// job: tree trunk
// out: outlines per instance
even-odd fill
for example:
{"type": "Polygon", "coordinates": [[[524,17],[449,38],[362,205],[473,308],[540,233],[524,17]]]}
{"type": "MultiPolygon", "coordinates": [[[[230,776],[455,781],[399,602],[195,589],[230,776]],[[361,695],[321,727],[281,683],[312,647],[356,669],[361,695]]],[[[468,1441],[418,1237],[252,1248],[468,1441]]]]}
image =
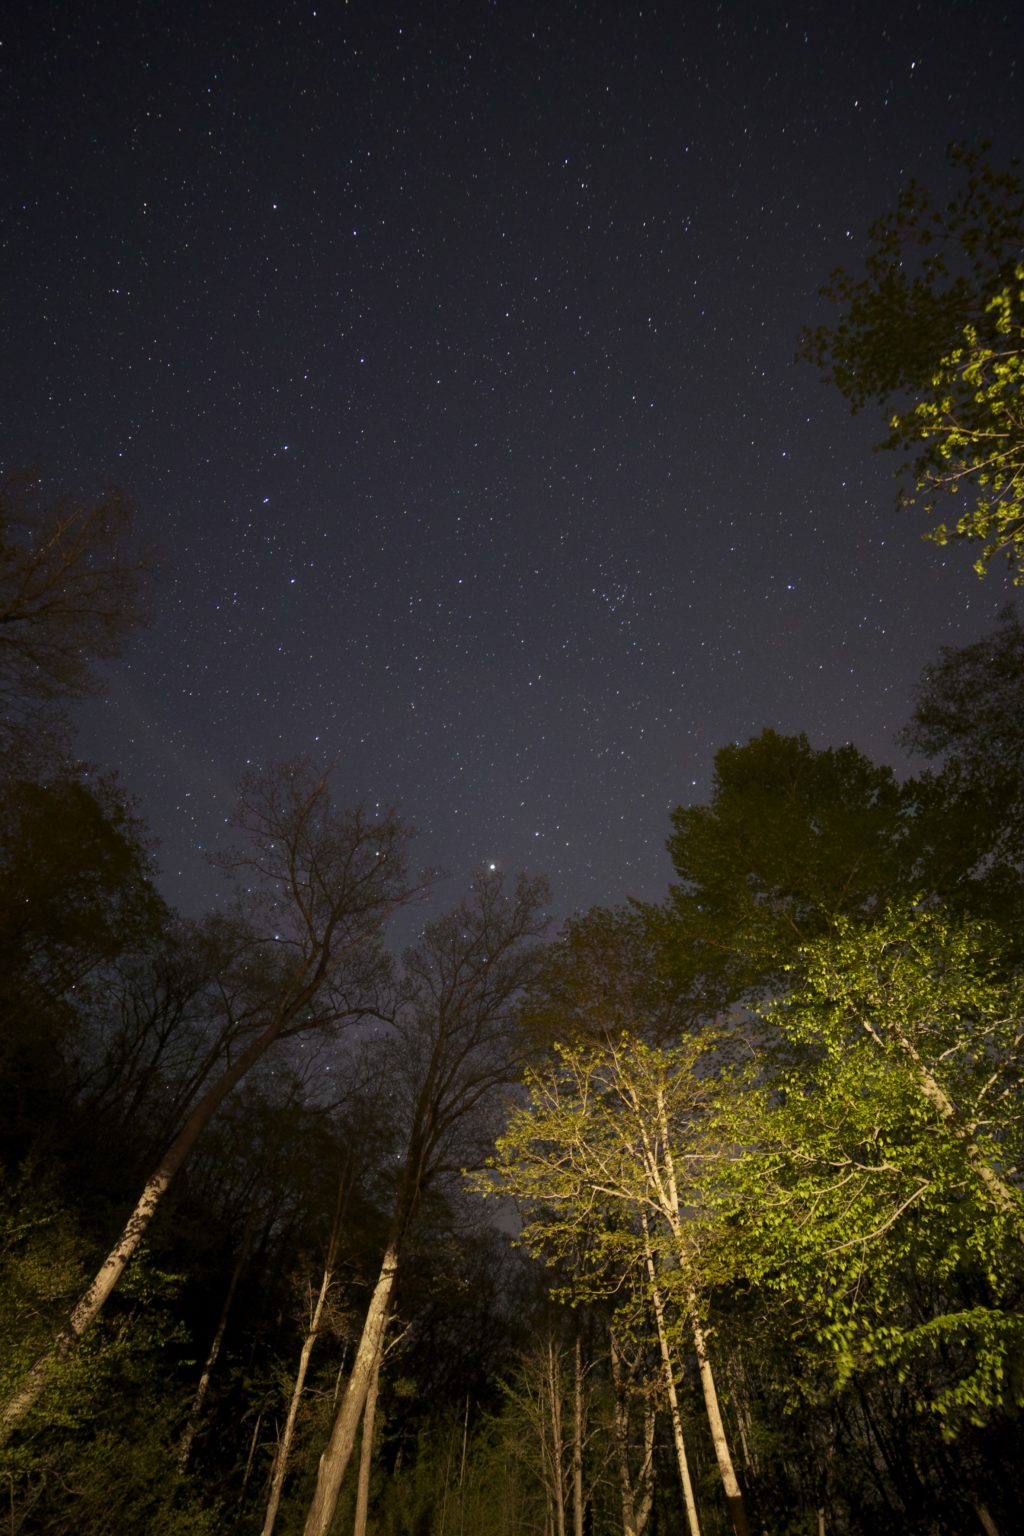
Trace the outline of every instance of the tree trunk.
{"type": "Polygon", "coordinates": [[[573,1446],[572,1451],[574,1536],[583,1536],[584,1519],[583,1466],[584,1423],[584,1400],[581,1344],[578,1317],[574,1345],[573,1404],[573,1446]]]}
{"type": "Polygon", "coordinates": [[[204,1094],[144,1188],[140,1198],[117,1241],[50,1348],[39,1359],[0,1410],[0,1448],[4,1445],[41,1397],[55,1368],[74,1351],[86,1331],[98,1316],[138,1246],[160,1202],[224,1099],[277,1039],[291,1015],[291,1008],[279,1014],[204,1094]]]}
{"type": "Polygon", "coordinates": [[[339,1188],[333,1223],[321,1283],[316,1302],[310,1313],[309,1327],[301,1349],[298,1368],[283,1432],[278,1446],[269,1496],[261,1536],[271,1536],[276,1519],[287,1470],[297,1417],[311,1357],[320,1328],[334,1273],[346,1195],[346,1183],[344,1173],[339,1180],[339,1188]]]}
{"type": "Polygon", "coordinates": [[[548,1359],[547,1366],[548,1410],[551,1438],[551,1482],[553,1493],[553,1508],[555,1520],[555,1536],[566,1536],[565,1515],[565,1487],[563,1457],[564,1445],[562,1418],[561,1377],[561,1365],[560,1352],[556,1350],[553,1326],[549,1317],[547,1346],[548,1359]]]}
{"type": "Polygon", "coordinates": [[[383,1348],[383,1338],[375,1361],[367,1394],[363,1416],[362,1435],[353,1536],[366,1536],[369,1498],[370,1478],[372,1467],[374,1430],[383,1348]]]}
{"type": "Polygon", "coordinates": [[[238,1257],[232,1273],[222,1310],[204,1366],[179,1448],[178,1468],[182,1474],[186,1471],[193,1443],[208,1390],[213,1369],[217,1361],[240,1277],[247,1260],[255,1227],[256,1210],[254,1205],[248,1214],[238,1257]]]}
{"type": "Polygon", "coordinates": [[[645,1245],[645,1261],[651,1288],[652,1306],[654,1313],[675,1445],[677,1462],[690,1536],[700,1536],[700,1526],[684,1441],[674,1373],[669,1346],[662,1293],[658,1284],[646,1213],[642,1217],[645,1245]]]}
{"type": "Polygon", "coordinates": [[[987,1536],[1000,1536],[998,1528],[987,1507],[984,1503],[979,1502],[974,1505],[980,1522],[987,1536]]]}
{"type": "MultiPolygon", "coordinates": [[[[668,1114],[663,1089],[659,1087],[656,1098],[659,1129],[662,1142],[665,1173],[665,1201],[663,1209],[675,1240],[677,1260],[686,1281],[687,1301],[707,1415],[721,1480],[735,1536],[750,1536],[742,1495],[733,1465],[723,1419],[721,1413],[705,1335],[701,1326],[696,1288],[689,1277],[690,1267],[683,1231],[668,1114]]],[[[660,1186],[654,1160],[648,1151],[648,1164],[655,1174],[654,1185],[660,1186]]]]}
{"type": "Polygon", "coordinates": [[[735,1474],[724,1424],[721,1413],[706,1338],[699,1320],[698,1299],[692,1286],[687,1288],[691,1325],[707,1415],[721,1480],[734,1530],[736,1536],[749,1536],[749,1529],[741,1491],[735,1474]]]}
{"type": "Polygon", "coordinates": [[[285,1425],[278,1445],[270,1491],[261,1536],[271,1536],[275,1523],[287,1470],[297,1417],[311,1357],[318,1334],[323,1312],[333,1273],[329,1264],[324,1270],[320,1288],[307,1333],[302,1346],[285,1425]]]}
{"type": "Polygon", "coordinates": [[[398,1240],[404,1224],[395,1227],[388,1243],[363,1328],[355,1359],[327,1447],[321,1457],[316,1488],[304,1528],[304,1536],[326,1536],[334,1516],[342,1482],[351,1457],[359,1424],[365,1405],[378,1353],[380,1349],[398,1268],[398,1240]]]}

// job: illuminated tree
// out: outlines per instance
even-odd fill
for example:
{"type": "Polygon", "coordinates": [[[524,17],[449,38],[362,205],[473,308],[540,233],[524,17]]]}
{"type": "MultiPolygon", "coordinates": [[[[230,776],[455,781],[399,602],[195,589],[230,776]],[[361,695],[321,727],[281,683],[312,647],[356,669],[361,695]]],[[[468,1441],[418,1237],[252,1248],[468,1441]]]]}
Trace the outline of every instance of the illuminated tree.
{"type": "Polygon", "coordinates": [[[912,180],[891,212],[874,222],[862,277],[838,269],[821,292],[843,308],[839,321],[805,332],[801,352],[859,409],[872,400],[885,408],[890,432],[883,446],[909,451],[913,489],[903,499],[932,513],[944,498],[967,503],[953,521],[939,523],[927,536],[944,545],[951,537],[983,543],[975,567],[981,575],[998,554],[1006,555],[1018,583],[1024,582],[1024,208],[1024,185],[1016,172],[997,172],[978,152],[958,148],[949,155],[961,181],[949,200],[938,200],[912,180]]]}

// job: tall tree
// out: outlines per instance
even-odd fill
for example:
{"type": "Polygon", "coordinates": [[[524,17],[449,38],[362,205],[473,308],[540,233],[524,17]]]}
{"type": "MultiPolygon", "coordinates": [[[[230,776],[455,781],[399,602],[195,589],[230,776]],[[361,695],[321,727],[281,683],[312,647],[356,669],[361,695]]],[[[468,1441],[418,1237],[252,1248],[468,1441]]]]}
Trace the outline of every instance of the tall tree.
{"type": "Polygon", "coordinates": [[[406,875],[404,850],[409,831],[393,817],[381,819],[333,807],[326,777],[299,763],[246,783],[237,820],[249,843],[232,861],[235,874],[252,883],[242,892],[247,921],[238,924],[234,963],[220,988],[232,1043],[229,1059],[215,1080],[204,1090],[147,1182],[122,1232],[56,1339],[0,1409],[0,1437],[5,1441],[36,1404],[60,1361],[76,1346],[113,1292],[166,1192],[223,1100],[275,1043],[296,1034],[327,1029],[362,1015],[370,1003],[367,985],[379,978],[382,962],[378,938],[388,917],[414,894],[406,875]]]}
{"type": "Polygon", "coordinates": [[[523,1064],[524,1040],[516,1027],[515,1004],[536,967],[547,892],[544,882],[521,879],[509,894],[498,875],[484,875],[453,913],[426,928],[422,942],[406,953],[394,1025],[393,1090],[405,1105],[408,1131],[385,1248],[349,1380],[320,1465],[316,1489],[305,1523],[305,1536],[326,1536],[334,1516],[341,1484],[353,1450],[391,1302],[406,1236],[426,1190],[434,1182],[483,1157],[491,1129],[485,1113],[496,1091],[512,1081],[523,1064]]]}
{"type": "Polygon", "coordinates": [[[806,1050],[798,1062],[741,1100],[730,1138],[735,1153],[718,1165],[727,1186],[737,1182],[744,1199],[725,1226],[739,1242],[741,1271],[790,1296],[801,1329],[810,1328],[833,1351],[838,1380],[879,1366],[908,1374],[914,1362],[928,1358],[935,1369],[922,1401],[946,1420],[947,1431],[1016,1408],[1024,1343],[1021,1278],[1024,1255],[1024,1197],[1018,1171],[1024,1149],[1024,1121],[1018,1109],[1024,1006],[1019,980],[1007,982],[997,961],[986,958],[992,935],[951,924],[937,913],[895,910],[867,928],[845,922],[807,949],[795,990],[772,1009],[776,1025],[806,1050]]]}
{"type": "MultiPolygon", "coordinates": [[[[551,1068],[527,1073],[528,1103],[513,1112],[492,1170],[500,1188],[521,1200],[528,1218],[523,1237],[541,1252],[574,1249],[597,1203],[607,1201],[643,1231],[642,1242],[668,1256],[671,1265],[662,1274],[663,1287],[680,1308],[695,1351],[705,1410],[724,1496],[736,1536],[747,1536],[747,1516],[719,1399],[706,1316],[707,1290],[701,1255],[703,1239],[695,1215],[702,1204],[701,1179],[704,1159],[719,1154],[706,1126],[723,1087],[708,1071],[717,1043],[695,1036],[674,1048],[652,1047],[626,1034],[616,1041],[558,1048],[551,1068]]],[[[629,1227],[620,1223],[602,1230],[596,1248],[599,1264],[623,1246],[629,1227]]]]}
{"type": "Polygon", "coordinates": [[[968,504],[953,524],[942,522],[927,535],[943,545],[951,538],[981,541],[982,551],[975,568],[982,574],[996,555],[1005,554],[1019,584],[1024,576],[1024,183],[1017,171],[998,171],[977,151],[955,146],[949,155],[957,180],[951,195],[936,197],[911,180],[893,208],[871,226],[862,276],[838,269],[821,292],[843,308],[839,320],[804,332],[801,350],[850,401],[855,411],[872,401],[886,409],[890,431],[884,446],[910,451],[913,490],[904,498],[932,512],[946,494],[968,504]]]}
{"type": "Polygon", "coordinates": [[[679,807],[672,815],[673,832],[667,844],[677,877],[665,907],[647,909],[651,936],[661,945],[665,963],[698,1014],[713,1019],[739,1000],[758,998],[784,984],[785,971],[802,943],[826,930],[837,913],[864,915],[915,882],[905,796],[890,769],[874,765],[852,746],[815,751],[804,736],[784,737],[768,729],[746,744],[726,746],[716,754],[712,796],[707,806],[679,807]]]}

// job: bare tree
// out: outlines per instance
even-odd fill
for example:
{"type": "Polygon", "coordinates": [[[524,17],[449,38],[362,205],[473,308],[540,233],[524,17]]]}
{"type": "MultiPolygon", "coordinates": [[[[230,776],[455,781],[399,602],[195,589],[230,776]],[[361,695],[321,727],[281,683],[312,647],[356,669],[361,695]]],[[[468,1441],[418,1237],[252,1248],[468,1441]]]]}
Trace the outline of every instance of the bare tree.
{"type": "Polygon", "coordinates": [[[388,917],[416,894],[407,877],[404,853],[410,831],[392,815],[377,818],[362,810],[339,810],[332,806],[327,777],[301,762],[249,780],[243,785],[238,822],[249,844],[230,862],[239,881],[240,912],[232,963],[221,978],[220,1001],[225,1017],[226,1062],[219,1076],[203,1091],[147,1182],[120,1235],[58,1336],[0,1408],[0,1445],[5,1442],[37,1402],[60,1361],[74,1350],[118,1283],[162,1199],[222,1101],[277,1041],[307,1032],[321,1032],[364,1015],[372,1005],[367,988],[386,968],[378,937],[388,917]]]}
{"type": "Polygon", "coordinates": [[[353,1449],[390,1307],[404,1240],[425,1190],[431,1182],[485,1154],[484,1110],[497,1088],[512,1081],[522,1064],[522,1046],[514,1015],[515,1002],[534,971],[538,955],[537,939],[546,925],[543,910],[548,895],[544,882],[521,879],[510,896],[505,893],[500,876],[487,874],[453,913],[427,928],[422,942],[406,954],[395,1028],[393,1091],[406,1102],[408,1137],[384,1254],[349,1380],[319,1470],[316,1489],[305,1526],[306,1536],[326,1536],[333,1519],[342,1482],[353,1449]]]}

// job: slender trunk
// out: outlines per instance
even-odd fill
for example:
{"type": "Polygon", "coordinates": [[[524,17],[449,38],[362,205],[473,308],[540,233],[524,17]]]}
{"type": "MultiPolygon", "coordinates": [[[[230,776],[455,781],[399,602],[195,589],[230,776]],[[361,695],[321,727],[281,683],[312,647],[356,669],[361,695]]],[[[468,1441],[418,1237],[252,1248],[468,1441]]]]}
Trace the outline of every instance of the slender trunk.
{"type": "Polygon", "coordinates": [[[261,1536],[271,1536],[276,1519],[288,1466],[298,1412],[312,1355],[332,1282],[340,1237],[346,1190],[344,1175],[340,1180],[334,1218],[320,1286],[316,1301],[310,1313],[309,1327],[300,1352],[300,1358],[285,1425],[276,1454],[270,1491],[261,1536]]]}
{"type": "Polygon", "coordinates": [[[572,1455],[574,1536],[583,1536],[584,1517],[583,1467],[584,1419],[584,1399],[581,1343],[577,1318],[574,1353],[573,1402],[574,1406],[573,1423],[573,1444],[572,1455]]]}
{"type": "Polygon", "coordinates": [[[691,1285],[688,1289],[688,1300],[691,1326],[705,1403],[705,1407],[725,1497],[736,1536],[750,1536],[742,1495],[732,1462],[728,1441],[718,1399],[706,1337],[700,1323],[697,1296],[691,1285]]]}
{"type": "MultiPolygon", "coordinates": [[[[706,1338],[700,1323],[698,1300],[694,1284],[687,1277],[687,1299],[706,1411],[720,1476],[735,1536],[750,1536],[742,1494],[734,1469],[725,1428],[720,1409],[706,1338]]],[[[659,1088],[656,1100],[665,1169],[667,1200],[663,1209],[675,1239],[678,1262],[684,1276],[689,1276],[689,1259],[684,1238],[667,1109],[663,1089],[659,1088]]]]}
{"type": "Polygon", "coordinates": [[[106,1303],[143,1236],[159,1204],[221,1103],[278,1037],[292,1013],[291,1009],[278,1015],[204,1094],[146,1185],[121,1234],[50,1348],[40,1357],[0,1410],[0,1448],[5,1444],[42,1395],[56,1367],[73,1352],[106,1303]]]}
{"type": "Polygon", "coordinates": [[[642,1217],[645,1242],[645,1259],[651,1290],[652,1304],[655,1320],[680,1479],[690,1536],[700,1536],[700,1528],[695,1498],[688,1465],[665,1317],[663,1296],[658,1284],[646,1213],[642,1217]]]}
{"type": "Polygon", "coordinates": [[[561,1408],[561,1366],[559,1354],[556,1350],[553,1329],[549,1318],[547,1348],[548,1357],[547,1366],[548,1416],[551,1436],[550,1479],[552,1489],[556,1536],[566,1536],[565,1525],[565,1498],[563,1456],[564,1447],[561,1408]]]}
{"type": "Polygon", "coordinates": [[[321,1319],[332,1276],[332,1270],[328,1266],[324,1271],[316,1303],[312,1315],[309,1329],[303,1342],[285,1424],[277,1449],[270,1491],[261,1536],[271,1536],[275,1523],[288,1466],[298,1412],[312,1354],[318,1335],[321,1319]]]}
{"type": "Polygon", "coordinates": [[[987,1536],[1000,1536],[998,1528],[986,1505],[980,1502],[975,1504],[975,1508],[980,1522],[987,1536]]]}
{"type": "Polygon", "coordinates": [[[470,1403],[470,1396],[467,1391],[465,1407],[459,1480],[460,1510],[460,1517],[459,1522],[460,1536],[464,1536],[465,1520],[465,1494],[464,1487],[466,1466],[468,1450],[468,1426],[470,1403]]]}
{"type": "Polygon", "coordinates": [[[261,1412],[257,1417],[251,1441],[241,1487],[241,1496],[244,1496],[251,1473],[258,1441],[258,1437],[262,1418],[261,1412]]]}
{"type": "Polygon", "coordinates": [[[351,1457],[358,1428],[363,1412],[377,1355],[380,1349],[398,1268],[398,1245],[403,1223],[393,1228],[367,1314],[353,1365],[327,1447],[321,1457],[316,1487],[304,1528],[304,1536],[326,1536],[334,1516],[342,1482],[351,1457]]]}
{"type": "Polygon", "coordinates": [[[255,1227],[256,1212],[254,1205],[248,1214],[238,1257],[232,1272],[224,1302],[199,1382],[179,1448],[178,1468],[181,1473],[186,1471],[213,1370],[219,1355],[240,1277],[247,1260],[255,1227]]]}
{"type": "Polygon", "coordinates": [[[383,1346],[383,1337],[374,1363],[363,1415],[362,1432],[353,1536],[366,1536],[375,1420],[383,1346]]]}
{"type": "Polygon", "coordinates": [[[616,1382],[614,1393],[614,1444],[621,1503],[623,1536],[638,1536],[632,1484],[628,1459],[628,1442],[624,1409],[620,1397],[620,1386],[616,1382]]]}

